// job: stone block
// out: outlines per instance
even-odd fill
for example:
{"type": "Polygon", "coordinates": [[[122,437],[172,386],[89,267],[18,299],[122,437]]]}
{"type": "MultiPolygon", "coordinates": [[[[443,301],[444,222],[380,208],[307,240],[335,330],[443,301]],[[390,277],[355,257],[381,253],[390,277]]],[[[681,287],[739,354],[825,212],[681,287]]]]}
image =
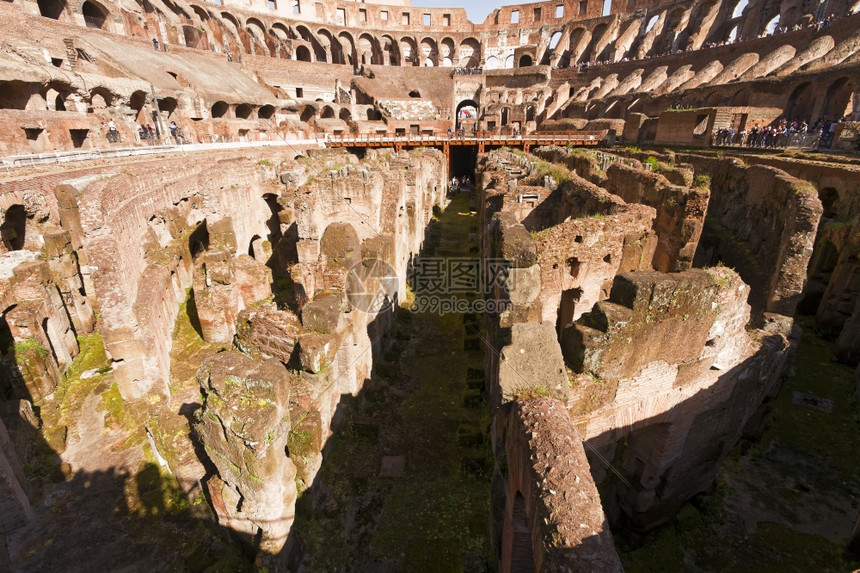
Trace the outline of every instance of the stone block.
{"type": "Polygon", "coordinates": [[[302,308],[301,316],[302,324],[306,330],[312,331],[317,333],[328,334],[334,333],[337,329],[342,305],[342,293],[338,291],[330,291],[318,294],[302,308]]]}
{"type": "Polygon", "coordinates": [[[563,400],[567,399],[569,392],[568,380],[561,350],[557,341],[554,325],[550,322],[514,324],[511,328],[511,343],[502,348],[499,370],[499,381],[501,402],[505,403],[522,396],[550,396],[563,400]]]}

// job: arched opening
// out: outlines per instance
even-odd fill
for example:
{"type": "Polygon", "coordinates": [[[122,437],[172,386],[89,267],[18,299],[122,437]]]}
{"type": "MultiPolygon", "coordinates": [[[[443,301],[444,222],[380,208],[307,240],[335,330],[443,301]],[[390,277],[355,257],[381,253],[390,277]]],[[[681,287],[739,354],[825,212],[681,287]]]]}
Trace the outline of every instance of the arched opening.
{"type": "Polygon", "coordinates": [[[839,259],[839,251],[833,243],[826,238],[821,238],[816,245],[807,270],[807,282],[804,288],[802,298],[797,307],[797,313],[809,315],[816,315],[839,259]]]}
{"type": "Polygon", "coordinates": [[[201,34],[199,30],[194,26],[184,25],[182,28],[186,47],[192,48],[196,48],[200,47],[201,34]]]}
{"type": "Polygon", "coordinates": [[[368,120],[373,121],[378,121],[382,119],[382,116],[378,109],[370,108],[366,112],[366,116],[368,120]]]}
{"type": "Polygon", "coordinates": [[[837,189],[830,187],[820,189],[818,195],[823,207],[823,217],[829,219],[836,219],[839,213],[839,195],[837,189]]]}
{"type": "Polygon", "coordinates": [[[765,26],[763,32],[765,36],[773,35],[779,23],[780,19],[780,15],[778,14],[772,18],[765,26]]]}
{"type": "Polygon", "coordinates": [[[860,1],[859,1],[855,3],[854,3],[849,12],[850,14],[854,14],[858,13],[859,10],[860,12],[860,1]]]}
{"type": "Polygon", "coordinates": [[[648,22],[646,26],[645,31],[646,34],[652,30],[652,29],[656,24],[659,19],[659,15],[654,15],[648,22]]]}
{"type": "Polygon", "coordinates": [[[342,108],[339,113],[338,116],[341,120],[348,122],[351,120],[351,112],[346,108],[342,108]]]}
{"type": "Polygon", "coordinates": [[[557,46],[560,40],[562,35],[560,31],[556,31],[551,37],[547,48],[541,61],[541,65],[550,65],[552,61],[557,46]]]}
{"type": "Polygon", "coordinates": [[[107,29],[107,21],[108,11],[90,0],[87,0],[82,7],[82,12],[87,28],[107,29]]]}
{"type": "Polygon", "coordinates": [[[535,120],[535,107],[533,106],[528,106],[526,110],[526,122],[530,122],[535,120]]]}
{"type": "Polygon", "coordinates": [[[236,106],[235,114],[238,119],[250,119],[253,113],[253,109],[248,103],[243,103],[236,106]]]}
{"type": "Polygon", "coordinates": [[[104,109],[112,106],[114,99],[113,93],[104,88],[96,88],[91,92],[89,112],[96,110],[104,109]]]}
{"type": "Polygon", "coordinates": [[[66,6],[65,2],[61,0],[38,0],[37,4],[41,15],[48,18],[58,20],[64,11],[66,6]]]}
{"type": "Polygon", "coordinates": [[[16,250],[20,250],[24,247],[26,235],[26,225],[27,215],[24,206],[16,203],[6,210],[3,222],[0,226],[0,237],[6,249],[11,251],[16,250]]]}
{"type": "Polygon", "coordinates": [[[212,118],[221,118],[225,117],[229,109],[229,105],[225,102],[219,101],[212,105],[211,112],[212,118]]]}
{"type": "Polygon", "coordinates": [[[210,237],[209,236],[206,219],[204,219],[193,232],[189,235],[188,242],[189,252],[194,259],[208,250],[210,237]]]}
{"type": "Polygon", "coordinates": [[[300,113],[300,120],[303,122],[309,122],[317,114],[316,110],[313,106],[307,105],[302,107],[300,113]]]}
{"type": "Polygon", "coordinates": [[[62,93],[57,93],[55,100],[55,111],[66,111],[65,101],[64,97],[62,93]]]}
{"type": "Polygon", "coordinates": [[[274,114],[275,110],[274,105],[269,104],[264,105],[258,110],[257,115],[259,119],[263,119],[267,120],[272,118],[274,114]]]}
{"type": "Polygon", "coordinates": [[[533,548],[525,501],[521,493],[517,492],[513,502],[511,524],[512,531],[510,571],[514,571],[526,573],[533,573],[535,568],[533,548]]]}
{"type": "Polygon", "coordinates": [[[13,80],[14,81],[0,82],[0,109],[6,109],[25,110],[31,94],[27,84],[21,81],[13,80]]]}
{"type": "Polygon", "coordinates": [[[459,59],[458,66],[462,68],[470,68],[479,66],[481,57],[481,46],[477,39],[471,38],[467,38],[460,43],[459,52],[459,59]]]}
{"type": "Polygon", "coordinates": [[[506,56],[505,62],[505,66],[503,66],[507,69],[510,69],[514,68],[514,56],[513,54],[506,56]]]}
{"type": "Polygon", "coordinates": [[[732,13],[732,18],[737,18],[741,16],[745,8],[747,7],[749,0],[740,0],[736,5],[732,13]]]}
{"type": "Polygon", "coordinates": [[[166,97],[158,100],[159,112],[167,114],[168,118],[175,112],[178,105],[176,98],[170,97],[166,97]]]}
{"type": "Polygon", "coordinates": [[[139,90],[134,92],[133,92],[129,100],[129,107],[135,111],[135,122],[139,122],[143,120],[141,116],[142,111],[146,103],[147,97],[146,92],[139,90]]]}
{"type": "Polygon", "coordinates": [[[466,127],[474,128],[478,119],[478,114],[479,106],[474,100],[464,100],[458,104],[456,109],[457,127],[467,128],[466,127]]]}
{"type": "Polygon", "coordinates": [[[814,101],[814,91],[810,82],[805,82],[800,85],[794,90],[789,98],[785,113],[786,118],[790,121],[796,120],[801,121],[809,121],[814,101]]]}
{"type": "Polygon", "coordinates": [[[730,105],[735,106],[749,106],[750,92],[749,88],[744,88],[736,93],[732,96],[730,105]]]}
{"type": "Polygon", "coordinates": [[[298,46],[295,52],[295,59],[299,61],[311,62],[311,54],[309,49],[305,46],[298,46]]]}
{"type": "Polygon", "coordinates": [[[432,67],[436,66],[438,55],[436,42],[431,38],[424,38],[420,44],[420,51],[424,67],[432,67]]]}
{"type": "Polygon", "coordinates": [[[833,82],[829,87],[826,94],[825,103],[822,109],[821,118],[836,120],[849,116],[853,112],[854,104],[853,100],[854,92],[854,83],[849,81],[847,77],[842,77],[833,82]]]}
{"type": "Polygon", "coordinates": [[[510,112],[510,108],[504,107],[506,108],[502,108],[500,116],[500,122],[502,126],[504,126],[508,125],[509,121],[510,112]]]}
{"type": "Polygon", "coordinates": [[[521,56],[518,63],[518,67],[526,67],[531,66],[533,62],[531,56],[527,54],[521,56]]]}
{"type": "Polygon", "coordinates": [[[494,56],[489,56],[491,57],[488,57],[485,63],[485,68],[490,70],[497,69],[499,65],[499,63],[498,59],[494,56]]]}
{"type": "Polygon", "coordinates": [[[335,117],[335,113],[333,108],[329,106],[324,106],[320,111],[320,117],[324,119],[331,119],[335,117]]]}
{"type": "Polygon", "coordinates": [[[736,24],[731,30],[728,35],[726,39],[730,43],[735,41],[737,38],[738,31],[738,27],[736,24]]]}

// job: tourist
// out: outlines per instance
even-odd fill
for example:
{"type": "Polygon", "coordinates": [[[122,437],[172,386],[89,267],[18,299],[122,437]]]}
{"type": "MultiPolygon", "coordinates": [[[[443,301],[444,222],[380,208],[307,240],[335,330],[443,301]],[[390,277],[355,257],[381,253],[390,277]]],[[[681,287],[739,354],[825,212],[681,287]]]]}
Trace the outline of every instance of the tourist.
{"type": "Polygon", "coordinates": [[[153,46],[156,51],[159,50],[159,43],[157,39],[153,37],[152,42],[153,46]]]}

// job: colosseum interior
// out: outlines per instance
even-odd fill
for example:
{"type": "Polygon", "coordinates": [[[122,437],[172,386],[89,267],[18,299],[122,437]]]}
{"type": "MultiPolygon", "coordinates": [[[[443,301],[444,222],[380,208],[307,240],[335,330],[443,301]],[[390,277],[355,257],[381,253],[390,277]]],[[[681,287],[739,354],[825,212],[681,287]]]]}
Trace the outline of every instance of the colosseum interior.
{"type": "Polygon", "coordinates": [[[557,0],[499,7],[477,24],[460,8],[422,8],[402,0],[4,0],[0,2],[0,317],[0,572],[441,572],[852,571],[860,565],[860,0],[557,0]]]}

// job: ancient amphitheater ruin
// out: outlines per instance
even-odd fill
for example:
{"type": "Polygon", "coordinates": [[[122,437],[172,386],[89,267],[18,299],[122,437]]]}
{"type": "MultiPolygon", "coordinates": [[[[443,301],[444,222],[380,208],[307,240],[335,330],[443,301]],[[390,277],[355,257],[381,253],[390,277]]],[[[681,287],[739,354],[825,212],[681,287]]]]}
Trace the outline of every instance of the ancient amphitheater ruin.
{"type": "Polygon", "coordinates": [[[0,434],[0,572],[186,571],[377,572],[852,571],[860,561],[860,0],[558,0],[500,7],[478,24],[463,9],[331,0],[2,0],[0,4],[0,434]]]}

